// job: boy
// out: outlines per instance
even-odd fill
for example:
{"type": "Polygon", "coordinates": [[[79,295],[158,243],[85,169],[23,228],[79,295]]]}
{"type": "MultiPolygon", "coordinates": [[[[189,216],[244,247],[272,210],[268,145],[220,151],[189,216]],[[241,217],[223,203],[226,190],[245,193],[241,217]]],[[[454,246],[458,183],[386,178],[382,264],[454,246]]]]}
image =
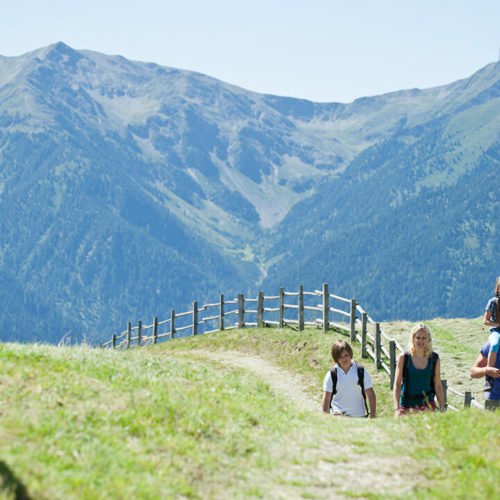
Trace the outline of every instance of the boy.
{"type": "Polygon", "coordinates": [[[364,392],[369,402],[370,409],[369,418],[375,418],[376,414],[376,395],[372,385],[372,381],[370,375],[363,367],[359,367],[353,360],[353,352],[351,347],[345,340],[337,340],[332,347],[332,355],[334,362],[334,368],[325,375],[323,386],[324,393],[323,396],[322,408],[323,412],[354,417],[367,417],[367,410],[364,392]]]}

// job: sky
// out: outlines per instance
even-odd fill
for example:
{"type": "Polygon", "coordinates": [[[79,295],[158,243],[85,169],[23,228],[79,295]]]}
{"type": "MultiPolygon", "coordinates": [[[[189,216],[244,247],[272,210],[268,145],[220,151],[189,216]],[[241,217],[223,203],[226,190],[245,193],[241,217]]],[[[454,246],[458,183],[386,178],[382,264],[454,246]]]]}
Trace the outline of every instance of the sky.
{"type": "Polygon", "coordinates": [[[500,51],[500,0],[140,0],[0,0],[0,56],[15,56],[61,41],[78,50],[85,49],[202,73],[256,92],[307,99],[318,102],[350,102],[357,98],[412,88],[427,88],[452,82],[469,76],[487,64],[498,60],[500,51]]]}

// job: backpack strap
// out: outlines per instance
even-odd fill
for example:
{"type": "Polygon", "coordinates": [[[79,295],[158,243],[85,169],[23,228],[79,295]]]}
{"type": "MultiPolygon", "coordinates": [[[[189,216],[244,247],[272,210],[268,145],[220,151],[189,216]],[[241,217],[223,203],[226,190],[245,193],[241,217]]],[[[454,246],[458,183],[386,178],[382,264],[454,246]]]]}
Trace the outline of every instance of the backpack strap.
{"type": "Polygon", "coordinates": [[[364,386],[364,366],[362,365],[357,365],[358,379],[358,385],[360,386],[365,406],[366,416],[369,416],[368,406],[367,403],[367,399],[364,386]]]}
{"type": "Polygon", "coordinates": [[[329,406],[331,410],[333,399],[333,397],[336,393],[337,384],[338,376],[337,371],[337,367],[335,366],[334,368],[330,370],[330,374],[332,379],[332,394],[329,406]]]}
{"type": "Polygon", "coordinates": [[[410,353],[408,352],[404,352],[403,372],[403,378],[402,383],[403,381],[403,387],[406,388],[407,386],[408,368],[409,367],[410,353]]]}
{"type": "Polygon", "coordinates": [[[337,372],[337,367],[335,367],[329,371],[332,379],[333,388],[332,389],[332,395],[336,394],[337,391],[336,390],[338,377],[337,372]]]}
{"type": "Polygon", "coordinates": [[[435,392],[434,384],[435,376],[436,365],[439,358],[439,357],[438,353],[434,352],[432,352],[431,359],[431,388],[432,392],[435,392]]]}

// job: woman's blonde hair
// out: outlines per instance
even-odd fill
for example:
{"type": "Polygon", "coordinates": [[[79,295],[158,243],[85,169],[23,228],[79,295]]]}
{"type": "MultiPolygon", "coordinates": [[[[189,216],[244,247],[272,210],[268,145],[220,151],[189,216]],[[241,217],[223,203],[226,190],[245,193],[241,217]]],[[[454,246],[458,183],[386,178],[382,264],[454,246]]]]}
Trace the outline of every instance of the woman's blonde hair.
{"type": "Polygon", "coordinates": [[[425,331],[428,337],[428,342],[425,349],[424,354],[426,356],[431,356],[433,351],[432,340],[431,332],[428,326],[423,323],[417,323],[412,329],[410,333],[409,340],[408,349],[411,355],[415,354],[414,338],[418,331],[425,331]]]}

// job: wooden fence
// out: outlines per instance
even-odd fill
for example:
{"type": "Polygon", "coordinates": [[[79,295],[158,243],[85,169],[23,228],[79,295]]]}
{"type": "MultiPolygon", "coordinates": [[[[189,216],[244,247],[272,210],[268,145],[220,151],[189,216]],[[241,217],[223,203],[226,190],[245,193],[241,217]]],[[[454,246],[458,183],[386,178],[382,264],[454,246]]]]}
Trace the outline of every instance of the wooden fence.
{"type": "MultiPolygon", "coordinates": [[[[385,371],[389,375],[391,391],[394,383],[396,365],[399,354],[404,352],[403,347],[383,331],[379,322],[375,322],[354,298],[350,299],[330,293],[328,284],[324,283],[321,290],[304,291],[301,284],[296,292],[287,292],[281,287],[277,296],[265,296],[262,291],[254,298],[249,298],[239,293],[235,299],[226,300],[222,293],[218,302],[206,304],[199,306],[197,301],[193,301],[191,310],[179,313],[172,309],[166,320],[161,321],[155,316],[150,324],[145,325],[141,320],[134,326],[129,322],[126,329],[118,334],[113,334],[111,340],[100,345],[104,348],[126,349],[136,346],[143,346],[177,338],[210,333],[237,328],[274,326],[280,328],[292,325],[302,332],[306,326],[319,327],[324,332],[334,328],[348,335],[352,343],[357,342],[361,344],[361,358],[371,358],[377,368],[385,371]]],[[[448,402],[449,394],[461,400],[460,405],[466,408],[473,406],[479,409],[484,409],[482,405],[475,400],[471,392],[462,393],[448,386],[446,380],[443,380],[447,409],[459,410],[448,402]]]]}

